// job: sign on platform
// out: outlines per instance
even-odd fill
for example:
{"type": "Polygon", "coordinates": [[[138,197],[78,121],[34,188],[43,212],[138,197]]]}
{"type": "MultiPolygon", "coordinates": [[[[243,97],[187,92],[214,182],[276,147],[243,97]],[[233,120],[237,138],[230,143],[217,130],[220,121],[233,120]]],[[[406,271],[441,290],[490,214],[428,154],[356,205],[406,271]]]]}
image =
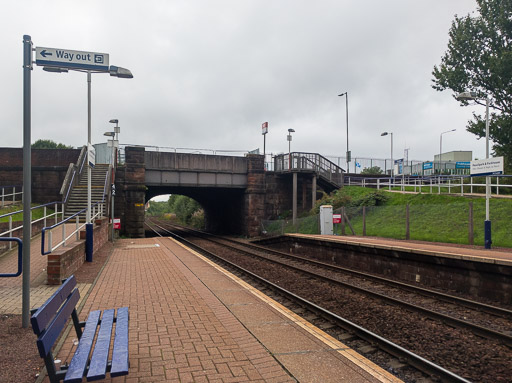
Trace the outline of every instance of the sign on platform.
{"type": "Polygon", "coordinates": [[[504,170],[504,157],[496,157],[494,158],[490,158],[481,160],[477,160],[471,161],[470,168],[470,172],[471,176],[483,176],[496,175],[503,174],[504,170]]]}
{"type": "Polygon", "coordinates": [[[262,125],[262,135],[264,135],[268,133],[268,122],[264,122],[262,125]]]}
{"type": "Polygon", "coordinates": [[[333,224],[340,224],[341,222],[341,214],[333,214],[333,224]]]}
{"type": "Polygon", "coordinates": [[[104,53],[79,51],[64,49],[54,48],[36,47],[36,65],[41,66],[75,69],[80,69],[109,72],[109,55],[104,53]]]}
{"type": "Polygon", "coordinates": [[[121,222],[120,218],[114,218],[113,222],[113,226],[114,230],[120,230],[121,228],[121,222]]]}
{"type": "Polygon", "coordinates": [[[95,165],[95,150],[94,146],[89,143],[88,146],[88,162],[90,167],[94,167],[95,165]]]}

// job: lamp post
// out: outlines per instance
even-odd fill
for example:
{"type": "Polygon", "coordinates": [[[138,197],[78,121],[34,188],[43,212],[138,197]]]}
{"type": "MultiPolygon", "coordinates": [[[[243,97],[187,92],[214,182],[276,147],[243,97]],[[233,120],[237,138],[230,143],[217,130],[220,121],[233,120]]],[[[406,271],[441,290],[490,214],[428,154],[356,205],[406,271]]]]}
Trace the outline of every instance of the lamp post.
{"type": "Polygon", "coordinates": [[[111,239],[113,243],[114,241],[114,199],[115,193],[114,174],[115,165],[114,167],[115,156],[115,145],[114,140],[115,132],[106,132],[105,131],[104,136],[111,137],[111,138],[112,139],[107,141],[111,143],[111,162],[112,166],[111,181],[111,232],[111,239]]]}
{"type": "Polygon", "coordinates": [[[394,180],[394,169],[393,152],[393,133],[391,132],[384,132],[380,134],[382,135],[380,136],[385,136],[390,135],[391,139],[391,176],[394,180]]]}
{"type": "Polygon", "coordinates": [[[346,143],[347,150],[346,152],[347,172],[348,174],[349,170],[349,163],[351,160],[351,154],[349,150],[349,138],[348,119],[348,91],[338,95],[339,96],[346,96],[346,128],[347,132],[346,143]]]}
{"type": "MultiPolygon", "coordinates": [[[[487,174],[486,179],[486,218],[484,224],[484,246],[487,250],[491,248],[492,240],[491,226],[490,215],[490,208],[489,204],[490,198],[490,178],[487,174]]],[[[489,112],[490,98],[487,94],[485,97],[486,101],[486,127],[485,131],[486,143],[486,159],[490,158],[489,157],[489,112]]],[[[465,101],[481,99],[479,98],[476,92],[462,92],[457,95],[456,99],[460,101],[465,101]]]]}
{"type": "MultiPolygon", "coordinates": [[[[92,73],[109,73],[111,77],[128,78],[133,78],[131,71],[125,68],[114,66],[108,67],[108,70],[89,70],[48,66],[44,66],[43,69],[48,72],[61,73],[66,73],[70,70],[73,70],[87,73],[88,97],[88,139],[87,141],[88,155],[91,154],[91,87],[91,78],[92,73]]],[[[91,214],[92,196],[91,191],[92,175],[90,158],[88,158],[87,171],[87,200],[86,223],[86,261],[92,262],[93,244],[93,226],[91,222],[91,214]]]]}
{"type": "Polygon", "coordinates": [[[264,137],[264,147],[263,151],[264,161],[264,167],[266,171],[266,162],[265,164],[266,156],[266,135],[268,132],[268,122],[264,122],[263,124],[262,122],[262,134],[264,137]]]}
{"type": "Polygon", "coordinates": [[[295,130],[290,128],[288,131],[287,140],[289,144],[289,169],[291,169],[291,145],[292,137],[291,133],[295,132],[295,130]]]}
{"type": "Polygon", "coordinates": [[[456,131],[456,129],[452,129],[441,133],[440,136],[440,144],[439,161],[439,174],[441,175],[442,157],[442,135],[451,132],[456,131]]]}

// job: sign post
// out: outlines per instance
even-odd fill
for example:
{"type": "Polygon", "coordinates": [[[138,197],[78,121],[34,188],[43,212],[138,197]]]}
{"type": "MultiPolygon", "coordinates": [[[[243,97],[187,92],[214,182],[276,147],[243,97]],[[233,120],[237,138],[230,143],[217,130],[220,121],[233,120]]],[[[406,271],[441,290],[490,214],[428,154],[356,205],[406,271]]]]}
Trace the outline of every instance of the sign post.
{"type": "Polygon", "coordinates": [[[264,158],[264,167],[267,168],[265,167],[266,143],[266,135],[268,132],[268,122],[264,122],[262,125],[262,134],[264,137],[264,148],[263,152],[264,158]]]}

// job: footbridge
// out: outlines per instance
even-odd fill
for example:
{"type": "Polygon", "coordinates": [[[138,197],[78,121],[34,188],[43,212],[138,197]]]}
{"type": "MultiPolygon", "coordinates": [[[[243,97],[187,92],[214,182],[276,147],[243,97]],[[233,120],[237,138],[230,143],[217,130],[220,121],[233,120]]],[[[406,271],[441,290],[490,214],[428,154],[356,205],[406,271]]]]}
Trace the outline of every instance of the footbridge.
{"type": "Polygon", "coordinates": [[[154,151],[147,150],[143,147],[125,147],[125,167],[119,167],[116,174],[116,207],[114,211],[119,212],[123,229],[127,235],[136,237],[144,235],[144,208],[146,201],[157,195],[168,194],[179,194],[188,196],[199,202],[204,209],[206,229],[212,232],[238,234],[250,236],[259,235],[261,228],[260,220],[276,218],[285,211],[292,210],[294,219],[300,210],[310,209],[315,203],[318,188],[328,192],[341,186],[343,182],[343,170],[320,155],[309,153],[292,153],[274,157],[274,171],[265,171],[263,155],[247,154],[243,157],[154,151]]]}

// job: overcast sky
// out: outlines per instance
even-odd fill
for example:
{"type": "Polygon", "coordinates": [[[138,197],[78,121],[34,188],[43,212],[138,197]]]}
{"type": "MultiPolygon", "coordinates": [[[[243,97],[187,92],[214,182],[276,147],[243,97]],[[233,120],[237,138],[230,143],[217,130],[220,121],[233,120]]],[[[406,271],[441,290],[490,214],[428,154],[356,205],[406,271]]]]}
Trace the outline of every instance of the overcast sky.
{"type": "MultiPolygon", "coordinates": [[[[269,121],[269,132],[266,138],[266,151],[273,154],[288,151],[287,129],[294,128],[292,151],[316,152],[330,156],[344,156],[346,149],[346,99],[337,95],[348,90],[349,128],[349,147],[353,157],[390,158],[390,137],[380,137],[383,131],[393,131],[395,159],[403,157],[404,149],[409,148],[409,160],[431,160],[439,151],[441,132],[453,129],[457,131],[443,135],[443,151],[472,150],[474,158],[483,158],[486,143],[466,131],[465,126],[473,111],[484,112],[480,106],[460,107],[449,91],[438,92],[431,88],[432,71],[446,50],[450,26],[455,14],[463,16],[477,9],[475,0],[309,0],[229,0],[63,1],[40,1],[4,2],[0,16],[2,51],[0,63],[1,147],[22,147],[22,35],[31,35],[35,47],[48,47],[109,53],[110,64],[128,68],[134,73],[134,79],[121,79],[102,74],[92,74],[92,143],[105,142],[104,132],[112,128],[108,121],[113,118],[119,119],[121,144],[132,144],[220,150],[263,150],[262,122],[269,121]]],[[[75,72],[60,74],[45,72],[35,65],[32,74],[32,140],[49,139],[76,147],[87,143],[87,74],[75,72]]]]}

